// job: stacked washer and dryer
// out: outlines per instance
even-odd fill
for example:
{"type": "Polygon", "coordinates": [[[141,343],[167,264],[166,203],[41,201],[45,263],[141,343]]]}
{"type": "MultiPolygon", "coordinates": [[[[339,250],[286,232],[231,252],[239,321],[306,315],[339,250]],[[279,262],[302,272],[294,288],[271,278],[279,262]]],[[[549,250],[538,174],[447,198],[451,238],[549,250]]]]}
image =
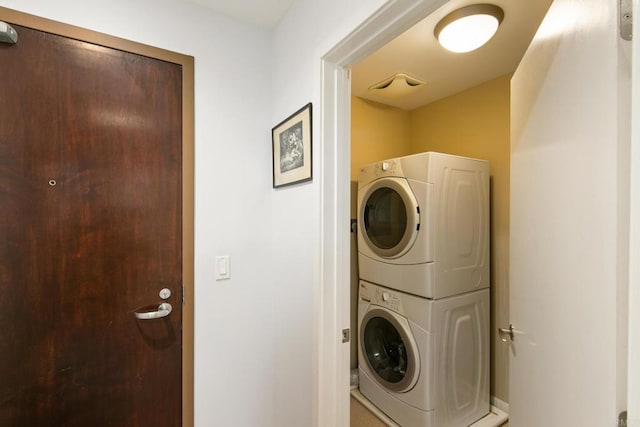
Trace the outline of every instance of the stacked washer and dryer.
{"type": "Polygon", "coordinates": [[[451,427],[468,426],[488,414],[490,409],[489,384],[489,164],[485,161],[432,152],[428,152],[369,164],[360,170],[358,185],[358,260],[360,277],[358,304],[358,350],[359,386],[361,394],[402,427],[451,427]]]}

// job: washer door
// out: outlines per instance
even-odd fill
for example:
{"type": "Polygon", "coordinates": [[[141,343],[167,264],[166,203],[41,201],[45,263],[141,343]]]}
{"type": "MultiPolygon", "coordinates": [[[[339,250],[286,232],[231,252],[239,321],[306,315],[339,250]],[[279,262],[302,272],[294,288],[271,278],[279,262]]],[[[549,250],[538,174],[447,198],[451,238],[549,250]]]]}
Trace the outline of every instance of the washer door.
{"type": "Polygon", "coordinates": [[[398,178],[383,178],[372,182],[366,190],[359,211],[361,235],[371,250],[379,256],[387,258],[396,258],[407,252],[415,242],[419,229],[419,207],[406,179],[398,178]]]}
{"type": "Polygon", "coordinates": [[[411,390],[417,381],[420,372],[418,350],[409,328],[407,320],[382,307],[376,307],[367,312],[360,325],[360,342],[362,353],[373,376],[381,385],[391,391],[398,392],[405,392],[411,390]]]}

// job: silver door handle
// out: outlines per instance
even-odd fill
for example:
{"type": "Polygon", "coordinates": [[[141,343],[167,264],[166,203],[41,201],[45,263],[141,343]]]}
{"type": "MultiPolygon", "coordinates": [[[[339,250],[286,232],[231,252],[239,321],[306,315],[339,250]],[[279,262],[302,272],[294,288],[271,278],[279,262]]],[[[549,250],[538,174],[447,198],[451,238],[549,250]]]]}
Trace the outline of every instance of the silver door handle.
{"type": "Polygon", "coordinates": [[[135,316],[136,318],[145,320],[162,318],[167,316],[171,313],[172,309],[171,304],[165,302],[159,305],[157,311],[143,312],[135,312],[135,316]]]}
{"type": "Polygon", "coordinates": [[[509,328],[498,328],[498,330],[500,334],[500,338],[502,342],[508,342],[509,340],[513,342],[515,337],[515,334],[520,334],[524,333],[515,329],[514,328],[512,324],[509,324],[509,328]],[[506,336],[508,336],[508,340],[507,338],[506,336]]]}

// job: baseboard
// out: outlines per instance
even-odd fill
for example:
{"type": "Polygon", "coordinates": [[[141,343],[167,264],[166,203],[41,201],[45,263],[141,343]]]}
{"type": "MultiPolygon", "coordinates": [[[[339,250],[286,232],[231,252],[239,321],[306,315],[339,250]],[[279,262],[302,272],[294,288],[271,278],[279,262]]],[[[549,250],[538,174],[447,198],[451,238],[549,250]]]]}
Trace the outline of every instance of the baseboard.
{"type": "Polygon", "coordinates": [[[491,396],[490,403],[491,401],[491,405],[508,414],[509,412],[509,404],[494,396],[491,396]]]}
{"type": "Polygon", "coordinates": [[[472,424],[471,427],[496,427],[503,426],[508,420],[508,414],[500,409],[493,405],[492,405],[490,409],[490,413],[481,419],[472,424]]]}

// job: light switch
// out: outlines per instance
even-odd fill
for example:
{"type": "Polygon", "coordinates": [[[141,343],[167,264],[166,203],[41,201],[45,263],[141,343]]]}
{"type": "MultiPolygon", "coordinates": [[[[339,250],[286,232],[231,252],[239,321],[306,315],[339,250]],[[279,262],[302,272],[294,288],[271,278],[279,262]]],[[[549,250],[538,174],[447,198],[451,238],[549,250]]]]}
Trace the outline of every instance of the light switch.
{"type": "Polygon", "coordinates": [[[230,256],[217,256],[215,260],[215,275],[216,281],[230,279],[230,256]]]}

